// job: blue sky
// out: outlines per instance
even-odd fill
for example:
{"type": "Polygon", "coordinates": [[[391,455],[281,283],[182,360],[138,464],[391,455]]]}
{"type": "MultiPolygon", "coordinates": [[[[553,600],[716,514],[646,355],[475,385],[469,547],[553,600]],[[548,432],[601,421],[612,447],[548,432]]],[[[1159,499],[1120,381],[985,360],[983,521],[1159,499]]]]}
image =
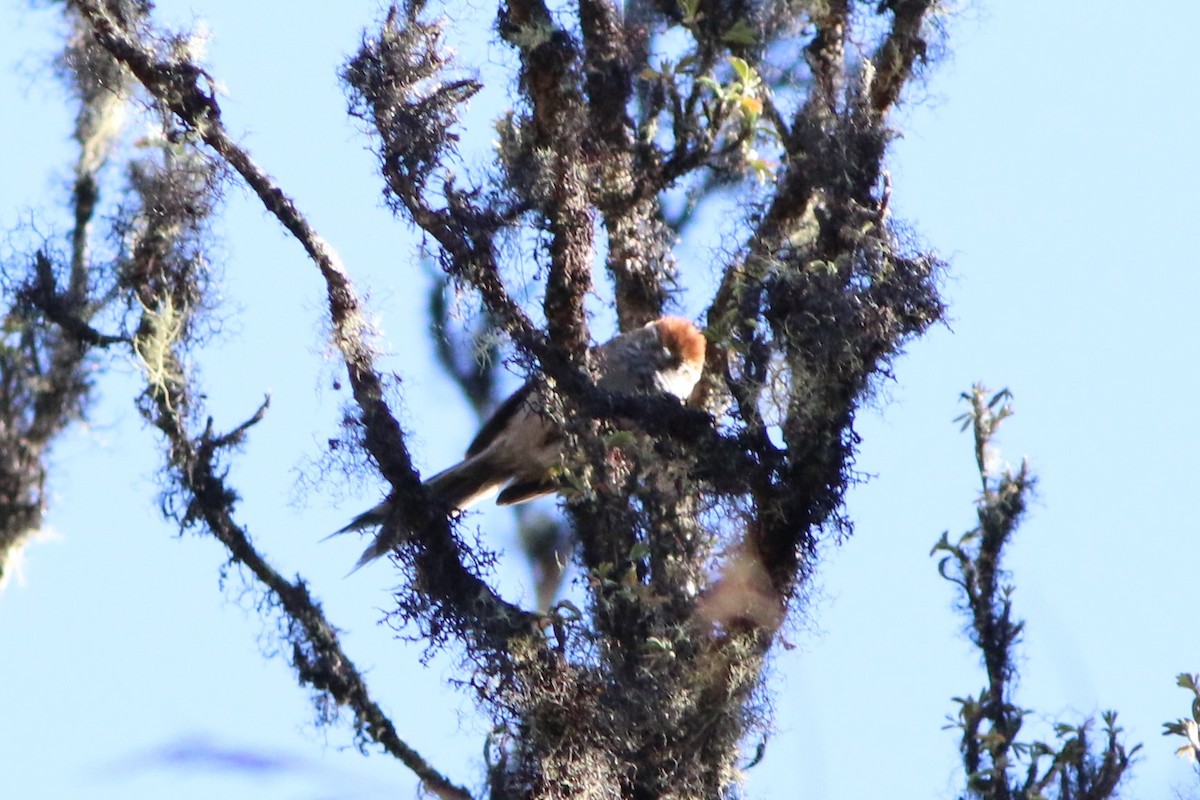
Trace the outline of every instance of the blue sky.
{"type": "MultiPolygon", "coordinates": [[[[1195,38],[1200,12],[1195,4],[1015,0],[974,4],[950,25],[951,53],[895,119],[904,136],[892,150],[893,210],[953,265],[946,286],[953,321],[912,345],[874,409],[862,414],[860,470],[873,477],[848,496],[857,535],[827,555],[814,599],[773,664],[777,734],[748,778],[747,795],[754,798],[952,797],[959,784],[954,732],[941,730],[953,696],[978,691],[983,678],[928,549],[940,534],[970,528],[976,487],[969,441],[953,424],[959,394],[977,380],[1014,390],[1018,413],[1001,432],[1002,455],[1014,463],[1027,455],[1041,480],[1038,498],[1010,554],[1017,612],[1028,621],[1018,702],[1054,720],[1116,708],[1132,740],[1146,743],[1127,794],[1159,798],[1198,783],[1159,730],[1188,709],[1173,675],[1200,669],[1194,623],[1198,556],[1194,349],[1200,278],[1194,254],[1198,177],[1195,38]]],[[[0,595],[1,777],[7,796],[23,798],[296,798],[410,796],[416,783],[394,760],[355,753],[344,727],[320,731],[283,658],[263,656],[276,644],[235,576],[218,588],[222,554],[212,540],[178,536],[156,511],[160,464],[155,436],[137,421],[130,400],[136,377],[129,363],[115,361],[91,418],[54,451],[49,536],[29,548],[24,580],[0,595]],[[222,754],[256,753],[252,768],[224,769],[222,754]]],[[[378,498],[378,485],[312,469],[339,417],[317,273],[253,199],[235,189],[221,224],[229,314],[223,335],[199,362],[218,427],[240,422],[269,391],[273,406],[231,474],[243,491],[242,518],[278,567],[307,577],[402,735],[459,783],[478,785],[485,724],[465,698],[442,688],[457,664],[447,656],[420,667],[417,650],[378,625],[392,579],[383,563],[344,578],[360,543],[317,540],[378,498]]],[[[212,70],[227,87],[224,120],[338,249],[377,316],[388,365],[405,378],[403,416],[423,468],[440,468],[457,457],[473,433],[466,406],[433,368],[423,335],[422,278],[411,233],[383,210],[367,141],[347,122],[335,71],[378,9],[375,2],[277,4],[163,2],[158,11],[170,22],[208,21],[212,70]]],[[[40,66],[54,46],[52,13],[15,10],[0,8],[0,136],[9,155],[0,192],[0,226],[62,232],[56,205],[67,195],[70,122],[57,87],[40,66]]],[[[532,595],[503,513],[477,518],[507,557],[497,575],[508,597],[532,595]]],[[[463,56],[482,58],[486,76],[498,75],[511,57],[472,33],[463,56]]],[[[706,275],[717,237],[681,248],[685,266],[706,275]]],[[[467,121],[475,141],[485,142],[496,106],[481,100],[467,121]]],[[[453,20],[466,31],[486,30],[490,7],[472,3],[453,20]]]]}

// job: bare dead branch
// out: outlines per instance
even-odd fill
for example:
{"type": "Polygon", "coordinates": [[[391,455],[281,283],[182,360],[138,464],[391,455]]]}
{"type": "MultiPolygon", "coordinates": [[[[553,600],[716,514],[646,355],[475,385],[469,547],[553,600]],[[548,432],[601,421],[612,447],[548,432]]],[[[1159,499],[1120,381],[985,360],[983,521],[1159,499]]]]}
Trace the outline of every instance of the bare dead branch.
{"type": "MultiPolygon", "coordinates": [[[[476,628],[494,638],[477,638],[477,644],[503,659],[508,638],[528,632],[524,611],[510,607],[465,567],[453,546],[446,517],[425,500],[401,432],[384,401],[382,384],[372,365],[373,355],[366,343],[358,301],[340,260],[273,180],[227,135],[214,99],[198,85],[204,71],[184,58],[160,59],[143,42],[129,35],[99,2],[79,2],[80,13],[93,25],[98,41],[131,70],[154,96],[241,175],[270,212],[298,239],[325,278],[336,343],[343,356],[356,400],[362,410],[367,446],[400,498],[396,503],[426,545],[420,567],[459,579],[451,585],[430,581],[429,591],[443,603],[455,605],[464,617],[483,614],[491,621],[476,628]]],[[[254,420],[225,437],[202,436],[193,443],[168,393],[156,391],[157,423],[169,440],[181,483],[193,496],[185,517],[201,518],[223,544],[278,596],[287,615],[306,632],[315,661],[295,664],[303,679],[353,706],[363,729],[438,791],[449,796],[467,796],[466,792],[435,772],[396,736],[389,722],[366,694],[366,686],[337,646],[336,637],[308,596],[303,583],[289,584],[268,566],[232,519],[233,495],[213,468],[212,455],[219,447],[239,437],[254,420]]]]}
{"type": "MultiPolygon", "coordinates": [[[[404,498],[425,498],[400,427],[387,406],[381,380],[373,365],[373,354],[366,342],[360,304],[337,253],[313,228],[275,181],[230,137],[219,120],[219,111],[213,99],[196,84],[204,70],[189,62],[159,61],[146,47],[121,31],[98,3],[80,1],[81,13],[96,26],[97,39],[128,67],[159,100],[239,173],[267,208],[299,241],[325,278],[335,343],[342,355],[356,402],[362,411],[365,442],[385,478],[404,498]]],[[[484,609],[491,609],[493,619],[517,619],[512,631],[498,633],[501,639],[525,632],[524,613],[504,602],[460,561],[449,563],[433,558],[439,574],[457,576],[465,585],[454,595],[461,601],[467,597],[471,601],[460,611],[478,612],[477,600],[482,596],[484,609]]],[[[405,520],[420,536],[450,541],[449,524],[443,514],[427,503],[410,500],[396,505],[412,515],[405,520]]],[[[442,543],[432,550],[443,558],[455,557],[457,550],[442,543]]],[[[443,584],[433,584],[430,591],[444,591],[443,584]]],[[[492,642],[491,646],[503,649],[503,642],[492,642]]]]}
{"type": "Polygon", "coordinates": [[[304,581],[291,582],[282,577],[253,546],[244,528],[236,522],[234,508],[236,494],[227,486],[215,460],[220,451],[240,442],[248,429],[262,419],[268,405],[265,401],[252,416],[228,433],[214,434],[210,417],[203,433],[193,439],[165,394],[159,394],[155,424],[168,439],[180,483],[191,496],[184,518],[198,518],[228,550],[233,562],[244,564],[277,599],[293,626],[304,635],[301,641],[293,643],[293,663],[303,683],[331,695],[338,705],[349,706],[355,715],[355,726],[404,764],[441,798],[470,798],[470,793],[436,770],[415,750],[400,738],[391,720],[371,697],[366,682],[342,649],[335,630],[311,596],[304,581]]]}

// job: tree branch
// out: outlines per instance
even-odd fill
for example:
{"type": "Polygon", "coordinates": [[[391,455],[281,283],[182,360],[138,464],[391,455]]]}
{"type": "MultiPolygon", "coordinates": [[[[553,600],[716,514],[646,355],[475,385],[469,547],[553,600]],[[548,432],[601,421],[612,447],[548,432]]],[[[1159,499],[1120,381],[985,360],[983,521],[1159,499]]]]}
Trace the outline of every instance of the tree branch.
{"type": "MultiPolygon", "coordinates": [[[[395,505],[423,548],[417,562],[420,572],[437,574],[439,581],[426,581],[423,588],[461,620],[474,620],[479,624],[468,627],[476,647],[486,649],[492,658],[506,660],[509,639],[528,636],[531,628],[526,613],[504,602],[462,562],[443,510],[429,502],[412,463],[402,431],[386,405],[382,383],[373,365],[373,354],[367,343],[360,305],[341,261],[276,183],[242,148],[235,144],[222,125],[216,101],[197,84],[205,72],[185,58],[160,59],[150,48],[124,30],[97,0],[78,0],[77,8],[93,27],[98,41],[133,72],[154,97],[238,172],[278,221],[296,237],[324,277],[336,345],[342,355],[356,402],[361,410],[366,445],[387,481],[395,488],[395,505]]],[[[211,463],[196,453],[169,406],[160,409],[164,429],[184,466],[182,478],[201,502],[199,514],[221,541],[282,599],[286,611],[300,624],[310,627],[318,650],[331,643],[320,629],[324,621],[304,616],[311,611],[303,585],[282,584],[250,548],[229,514],[227,491],[213,472],[211,463]]],[[[387,738],[393,735],[380,726],[370,706],[362,706],[367,732],[387,738]]],[[[360,696],[352,678],[346,676],[348,697],[360,696]]],[[[340,653],[321,650],[339,664],[340,653]]],[[[426,769],[414,761],[409,768],[426,769]]]]}
{"type": "Polygon", "coordinates": [[[1111,798],[1139,745],[1127,751],[1113,712],[1103,713],[1105,741],[1099,754],[1093,753],[1088,734],[1092,719],[1076,725],[1054,722],[1056,745],[1041,741],[1021,742],[1017,738],[1031,712],[1014,704],[1016,648],[1025,624],[1012,618],[1012,587],[1002,582],[1008,577],[1002,567],[1004,552],[1020,524],[1035,483],[1025,462],[1017,473],[996,468],[993,438],[1001,422],[1013,413],[1008,390],[991,394],[978,384],[962,396],[971,406],[959,419],[964,430],[971,427],[977,467],[983,491],[977,505],[978,525],[952,542],[944,532],[930,554],[941,554],[939,573],[958,587],[970,627],[970,638],[982,657],[987,683],[977,696],[958,697],[957,727],[961,730],[960,745],[968,795],[979,800],[1002,800],[1048,796],[1054,788],[1061,799],[1100,800],[1111,798]],[[1019,776],[1020,761],[1027,761],[1023,776],[1019,776]]]}
{"type": "MultiPolygon", "coordinates": [[[[606,267],[614,283],[617,317],[622,332],[638,327],[661,316],[668,296],[668,286],[674,282],[675,268],[670,247],[672,236],[663,219],[657,192],[663,188],[661,180],[652,184],[653,192],[638,178],[659,171],[648,154],[656,151],[652,145],[635,150],[630,119],[627,110],[632,94],[632,68],[625,27],[612,0],[581,0],[580,21],[584,47],[589,126],[595,138],[597,185],[596,199],[608,236],[606,267]]],[[[634,32],[632,36],[646,36],[645,32],[634,32]]]]}
{"type": "Polygon", "coordinates": [[[935,7],[937,0],[886,0],[880,4],[880,9],[890,9],[894,15],[890,33],[872,58],[875,74],[870,93],[870,106],[881,119],[898,100],[902,90],[909,80],[915,63],[925,58],[927,45],[920,33],[927,17],[935,7]]]}
{"type": "Polygon", "coordinates": [[[182,521],[200,520],[228,550],[233,561],[244,564],[277,599],[292,627],[302,633],[302,641],[293,641],[293,664],[302,682],[333,697],[337,704],[349,706],[355,715],[356,726],[417,775],[431,792],[447,800],[466,800],[471,794],[437,771],[415,750],[399,737],[392,722],[371,697],[365,681],[343,650],[335,630],[311,596],[304,581],[291,582],[282,577],[254,547],[244,529],[235,521],[233,506],[237,496],[226,484],[214,460],[223,451],[240,444],[251,427],[263,418],[270,400],[265,401],[253,416],[226,434],[214,434],[210,417],[204,432],[193,440],[167,393],[156,393],[157,414],[154,421],[167,439],[180,486],[190,495],[182,521]]]}

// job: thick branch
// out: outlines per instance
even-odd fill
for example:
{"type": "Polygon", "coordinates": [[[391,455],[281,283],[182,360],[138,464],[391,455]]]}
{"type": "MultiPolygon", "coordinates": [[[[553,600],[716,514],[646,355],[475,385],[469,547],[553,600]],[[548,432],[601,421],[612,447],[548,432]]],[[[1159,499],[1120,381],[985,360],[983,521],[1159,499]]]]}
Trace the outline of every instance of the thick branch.
{"type": "Polygon", "coordinates": [[[805,49],[805,58],[812,72],[814,84],[810,101],[818,104],[825,113],[836,114],[844,79],[846,37],[848,33],[849,0],[832,0],[826,4],[815,6],[819,10],[814,19],[816,32],[811,42],[805,49]]]}
{"type": "Polygon", "coordinates": [[[657,194],[665,185],[659,180],[651,180],[659,170],[635,148],[631,122],[627,110],[632,94],[632,75],[626,29],[612,0],[583,0],[580,4],[580,21],[583,38],[589,126],[595,139],[599,190],[596,197],[608,236],[607,269],[614,283],[617,315],[621,330],[631,330],[661,316],[667,297],[666,284],[673,280],[674,269],[670,247],[671,233],[663,221],[657,194]]]}
{"type": "Polygon", "coordinates": [[[559,344],[575,357],[581,357],[589,342],[585,305],[586,294],[593,288],[592,275],[594,220],[589,188],[589,177],[585,164],[569,151],[557,155],[557,173],[555,177],[554,199],[549,214],[549,229],[551,234],[550,263],[543,306],[550,340],[559,344]]]}
{"type": "Polygon", "coordinates": [[[582,357],[588,345],[588,330],[584,304],[585,296],[592,288],[591,264],[594,252],[594,232],[591,161],[583,146],[587,123],[581,85],[579,45],[569,33],[556,26],[542,0],[511,0],[501,8],[499,27],[502,36],[519,49],[521,57],[521,81],[532,106],[534,147],[553,154],[551,201],[540,210],[545,214],[551,239],[547,287],[543,303],[549,337],[577,359],[582,357]]]}
{"type": "Polygon", "coordinates": [[[871,86],[870,106],[881,119],[897,101],[901,91],[911,76],[914,64],[925,57],[927,45],[920,33],[928,15],[935,8],[936,0],[889,0],[882,5],[894,13],[891,31],[872,59],[876,76],[871,86]]]}

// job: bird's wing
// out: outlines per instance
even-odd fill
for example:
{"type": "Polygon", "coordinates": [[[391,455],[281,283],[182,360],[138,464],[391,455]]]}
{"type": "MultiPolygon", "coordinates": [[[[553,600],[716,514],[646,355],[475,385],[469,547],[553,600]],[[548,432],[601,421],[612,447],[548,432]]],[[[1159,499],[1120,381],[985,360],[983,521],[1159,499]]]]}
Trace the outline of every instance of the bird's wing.
{"type": "Polygon", "coordinates": [[[519,482],[515,482],[500,492],[496,502],[500,506],[509,506],[523,503],[555,493],[559,488],[559,482],[552,477],[542,476],[544,477],[519,482]]]}
{"type": "Polygon", "coordinates": [[[520,409],[530,395],[535,386],[531,381],[526,383],[498,406],[491,416],[484,424],[466,451],[466,456],[469,458],[478,454],[494,441],[496,437],[509,423],[512,418],[520,409]]]}

